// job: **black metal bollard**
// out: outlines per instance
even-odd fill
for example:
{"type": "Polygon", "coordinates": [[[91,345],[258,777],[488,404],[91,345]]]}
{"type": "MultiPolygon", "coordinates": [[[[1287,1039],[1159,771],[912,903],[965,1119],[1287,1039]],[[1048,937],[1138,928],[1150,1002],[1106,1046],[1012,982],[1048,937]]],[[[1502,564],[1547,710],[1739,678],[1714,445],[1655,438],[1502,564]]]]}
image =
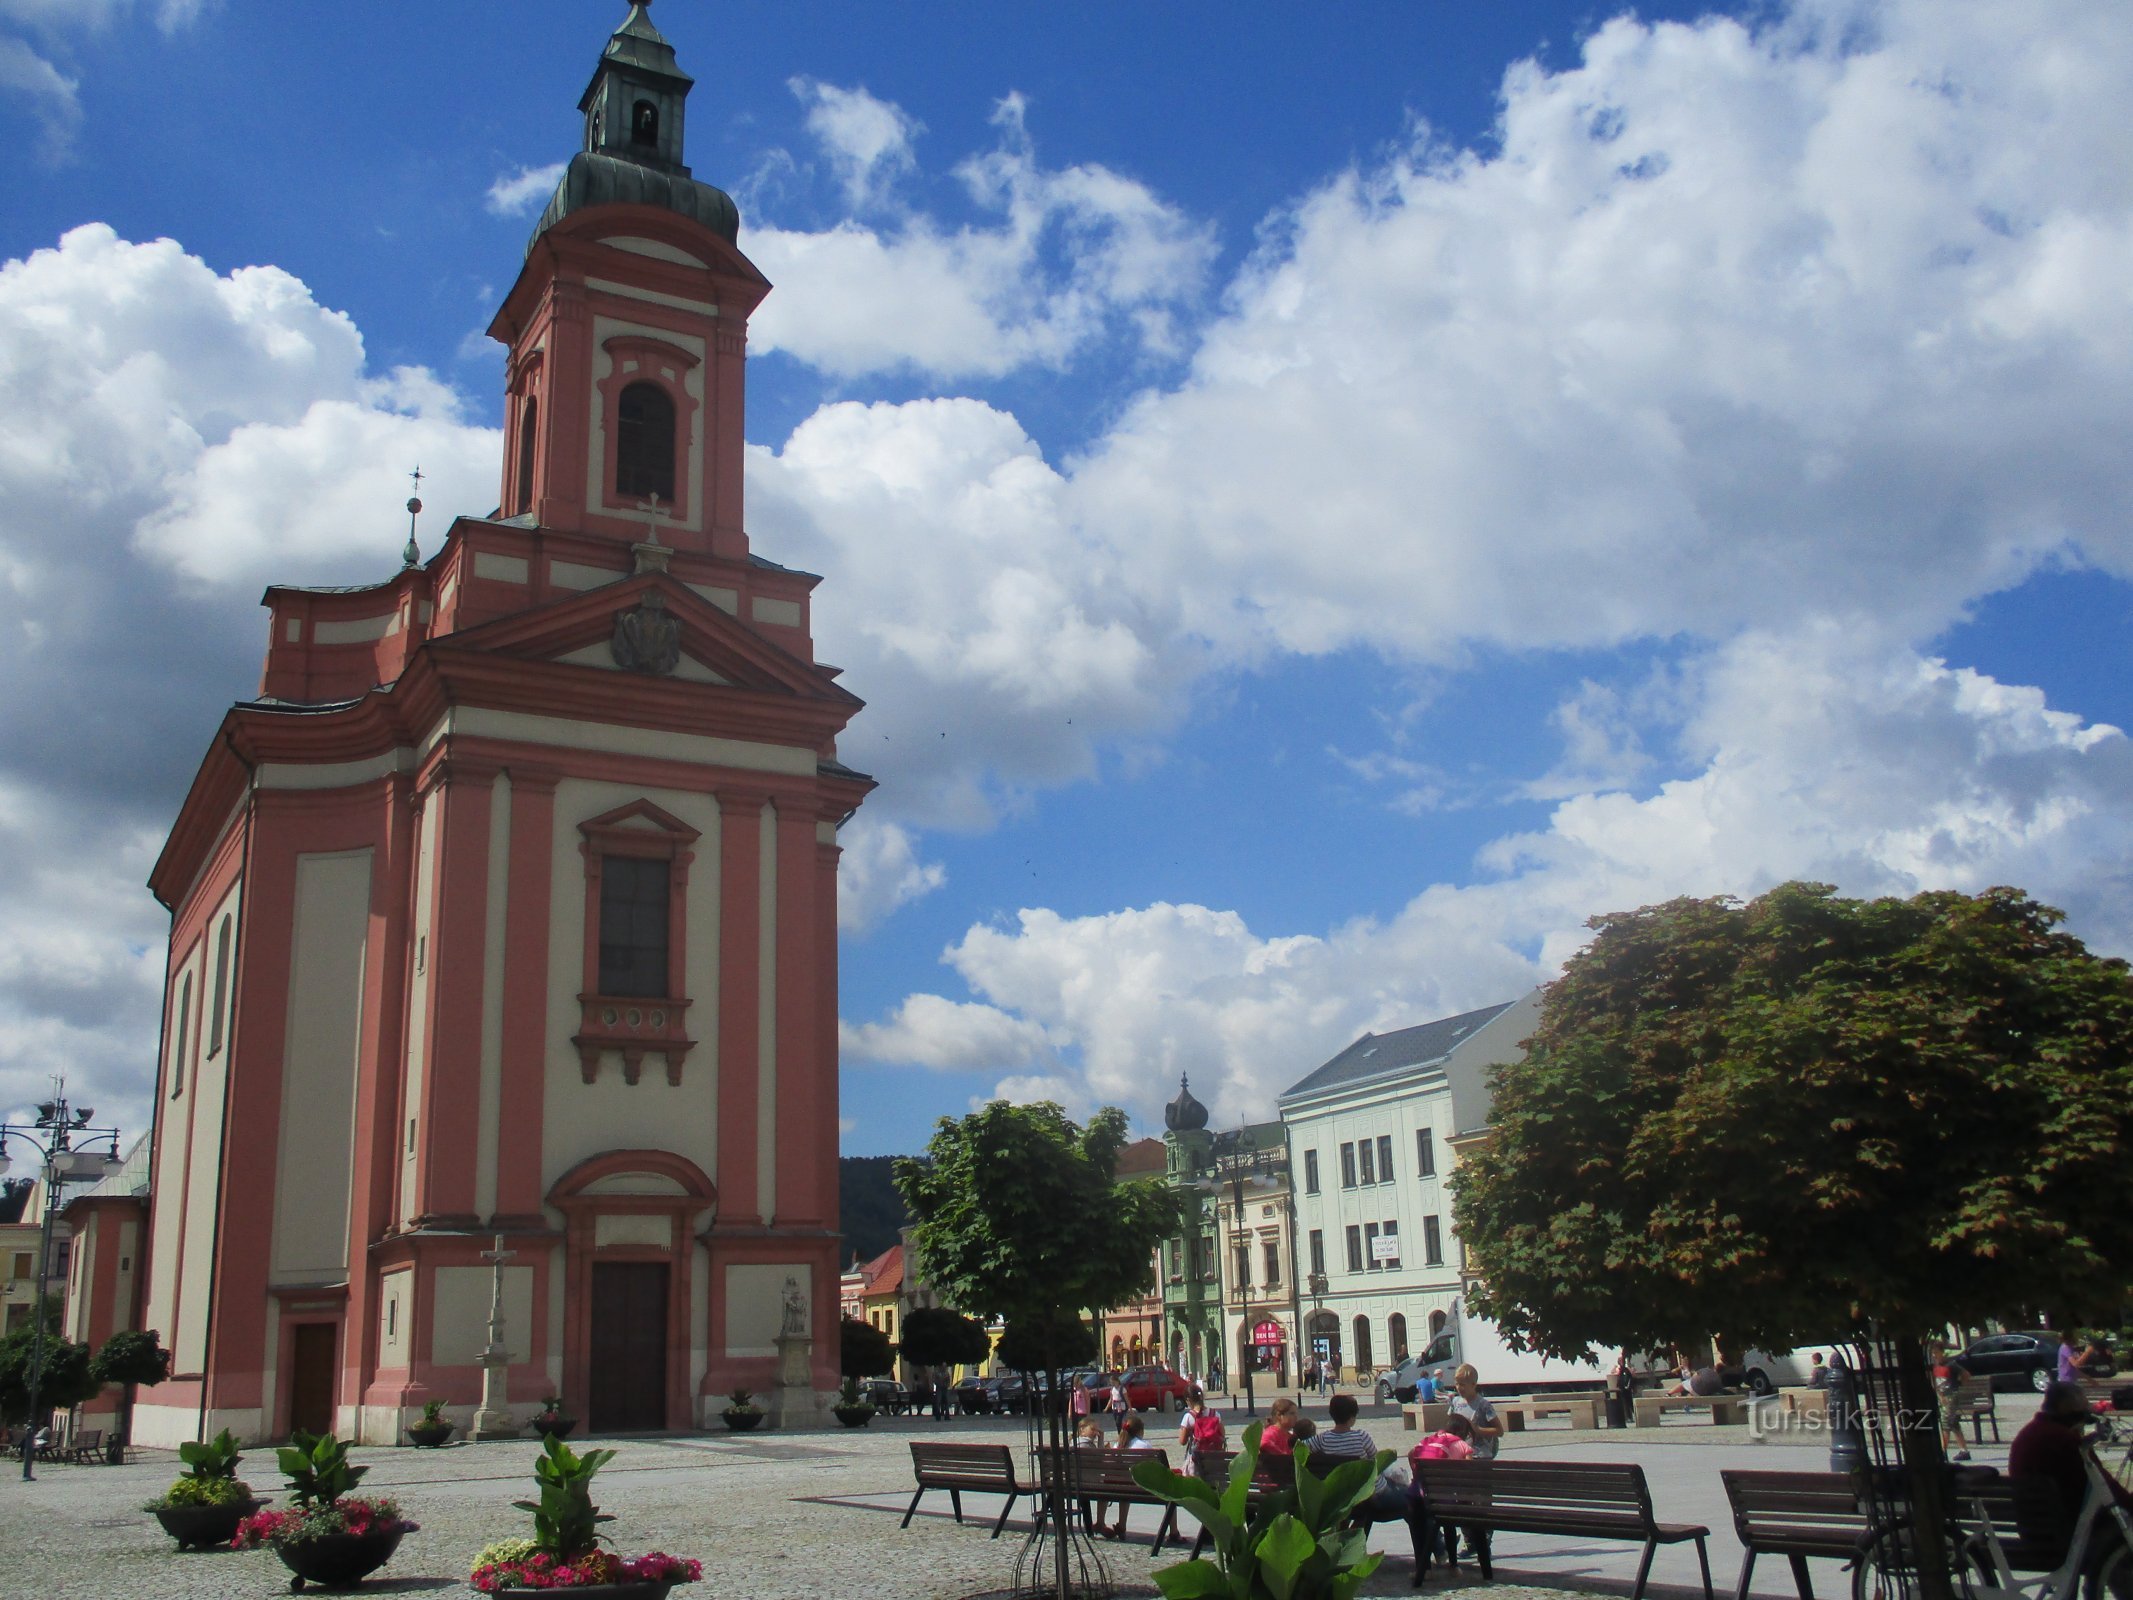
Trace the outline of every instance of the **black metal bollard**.
{"type": "Polygon", "coordinates": [[[1867,1463],[1863,1413],[1861,1407],[1858,1377],[1842,1353],[1833,1356],[1829,1364],[1827,1414],[1830,1433],[1830,1471],[1850,1474],[1863,1469],[1867,1463]]]}

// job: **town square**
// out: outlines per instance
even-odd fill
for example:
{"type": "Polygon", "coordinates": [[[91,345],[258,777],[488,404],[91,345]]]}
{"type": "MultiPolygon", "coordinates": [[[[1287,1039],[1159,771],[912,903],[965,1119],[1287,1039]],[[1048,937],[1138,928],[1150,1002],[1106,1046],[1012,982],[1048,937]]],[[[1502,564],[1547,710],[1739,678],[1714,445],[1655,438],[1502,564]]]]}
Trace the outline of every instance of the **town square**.
{"type": "Polygon", "coordinates": [[[2099,0],[1577,4],[874,8],[842,0],[408,0],[293,9],[255,0],[0,0],[0,107],[21,152],[0,233],[0,1593],[416,1592],[1330,1599],[1440,1587],[1713,1600],[2133,1600],[2133,1224],[2125,1163],[2133,1094],[2133,452],[2133,14],[2099,0]]]}

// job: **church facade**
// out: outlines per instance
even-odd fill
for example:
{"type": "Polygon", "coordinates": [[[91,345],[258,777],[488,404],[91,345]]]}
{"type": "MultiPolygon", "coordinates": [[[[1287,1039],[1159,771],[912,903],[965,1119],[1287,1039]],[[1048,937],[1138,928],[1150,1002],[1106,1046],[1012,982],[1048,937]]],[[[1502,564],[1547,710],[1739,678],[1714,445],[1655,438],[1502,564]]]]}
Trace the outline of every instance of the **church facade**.
{"type": "Polygon", "coordinates": [[[554,1393],[593,1430],[699,1426],[736,1385],[766,1392],[778,1379],[776,1339],[792,1293],[813,1331],[812,1386],[836,1387],[837,1249],[836,833],[872,785],[837,761],[835,739],[860,705],[812,651],[809,576],[754,555],[743,522],[744,361],[748,317],[771,287],[737,247],[737,210],[682,162],[687,77],[639,3],[608,42],[580,105],[584,133],[489,332],[510,352],[499,510],[453,521],[436,555],[368,588],[268,590],[269,637],[259,694],[224,715],[150,880],[172,915],[143,1315],[174,1353],[173,1379],[139,1395],[135,1441],[160,1446],[226,1428],[255,1441],[303,1427],[389,1443],[431,1398],[464,1423],[479,1400],[499,1233],[510,1408],[522,1420],[554,1393]]]}

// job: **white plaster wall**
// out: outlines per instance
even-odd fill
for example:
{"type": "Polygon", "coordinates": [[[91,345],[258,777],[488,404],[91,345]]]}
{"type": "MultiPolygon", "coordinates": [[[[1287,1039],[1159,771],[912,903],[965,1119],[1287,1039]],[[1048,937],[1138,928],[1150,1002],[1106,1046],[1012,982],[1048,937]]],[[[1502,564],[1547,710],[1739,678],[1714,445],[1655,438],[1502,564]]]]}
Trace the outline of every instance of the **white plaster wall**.
{"type": "Polygon", "coordinates": [[[346,1277],[355,1089],[363,1011],[372,857],[368,848],[351,852],[301,855],[296,866],[289,998],[284,1051],[270,1280],[277,1283],[338,1281],[346,1277]]]}
{"type": "Polygon", "coordinates": [[[442,811],[433,798],[424,806],[418,840],[414,924],[417,958],[409,989],[406,1063],[401,1101],[406,1113],[394,1134],[401,1162],[397,1218],[404,1224],[414,1215],[416,1172],[415,1140],[408,1124],[422,1103],[426,1064],[427,1030],[424,1024],[427,1014],[434,953],[429,947],[432,933],[436,844],[442,811]]]}
{"type": "MultiPolygon", "coordinates": [[[[213,1056],[202,1055],[187,1094],[191,1107],[185,1189],[185,1218],[180,1249],[180,1279],[171,1345],[174,1373],[198,1373],[204,1369],[215,1224],[215,1204],[222,1158],[221,1138],[231,1047],[235,1034],[234,1008],[228,1001],[235,984],[241,933],[233,920],[230,969],[225,981],[225,1027],[221,1047],[213,1056]]],[[[243,885],[235,883],[209,923],[204,949],[210,962],[222,916],[234,913],[243,885]]],[[[212,967],[203,987],[202,1019],[212,1015],[212,967]]]]}
{"type": "Polygon", "coordinates": [[[413,1273],[406,1269],[382,1275],[380,1280],[378,1340],[378,1366],[388,1368],[405,1368],[409,1362],[411,1349],[409,1319],[411,1314],[413,1273]]]}
{"type": "Polygon", "coordinates": [[[722,1307],[724,1324],[723,1337],[727,1356],[747,1358],[776,1356],[775,1341],[783,1322],[783,1294],[788,1277],[796,1281],[802,1297],[809,1305],[809,1330],[817,1338],[825,1332],[813,1312],[810,1269],[803,1263],[784,1264],[729,1264],[726,1269],[722,1307]]]}
{"type": "Polygon", "coordinates": [[[546,1098],[543,1121],[543,1191],[579,1162],[610,1149],[666,1149],[692,1160],[716,1181],[719,855],[720,823],[717,802],[707,795],[568,779],[558,785],[554,809],[546,1098]],[[686,890],[688,1022],[695,1045],[685,1060],[681,1085],[671,1085],[657,1058],[649,1058],[637,1084],[629,1085],[616,1062],[605,1064],[592,1085],[583,1082],[578,1051],[571,1041],[581,1021],[578,997],[584,986],[586,887],[579,823],[640,799],[649,800],[699,832],[686,890]]]}
{"type": "Polygon", "coordinates": [[[502,1086],[502,1045],[512,788],[507,775],[500,775],[492,786],[486,886],[482,1024],[475,1160],[475,1209],[479,1216],[495,1215],[498,1179],[502,1086]]]}
{"type": "MultiPolygon", "coordinates": [[[[432,1317],[432,1360],[441,1365],[476,1365],[486,1344],[493,1287],[492,1269],[488,1266],[439,1268],[436,1273],[432,1317]]],[[[506,1266],[503,1275],[503,1305],[506,1346],[517,1352],[527,1346],[527,1333],[532,1327],[533,1271],[530,1266],[506,1266]]]]}
{"type": "Polygon", "coordinates": [[[144,1309],[145,1326],[162,1331],[167,1341],[175,1337],[177,1288],[182,1251],[181,1226],[190,1154],[191,1110],[196,1093],[206,942],[201,942],[175,973],[170,993],[171,1017],[164,1030],[165,1048],[169,1053],[156,1112],[156,1196],[152,1209],[152,1247],[156,1264],[144,1309]],[[192,980],[190,1019],[181,1042],[177,1014],[188,974],[192,980]],[[175,1097],[170,1092],[173,1073],[182,1074],[182,1083],[175,1097]]]}

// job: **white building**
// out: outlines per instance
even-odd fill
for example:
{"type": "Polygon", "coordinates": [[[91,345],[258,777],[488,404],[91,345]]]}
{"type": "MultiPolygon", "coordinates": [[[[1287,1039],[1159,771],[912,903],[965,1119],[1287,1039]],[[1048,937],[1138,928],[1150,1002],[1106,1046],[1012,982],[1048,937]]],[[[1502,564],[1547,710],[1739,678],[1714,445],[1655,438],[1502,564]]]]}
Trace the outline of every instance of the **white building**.
{"type": "Polygon", "coordinates": [[[1448,1184],[1456,1140],[1484,1128],[1490,1119],[1489,1066],[1518,1059],[1538,1020],[1538,990],[1521,999],[1382,1035],[1366,1034],[1287,1090],[1277,1101],[1290,1147],[1308,1343],[1304,1353],[1336,1368],[1343,1383],[1366,1383],[1373,1372],[1423,1348],[1442,1324],[1462,1282],[1463,1255],[1453,1229],[1448,1184]]]}

